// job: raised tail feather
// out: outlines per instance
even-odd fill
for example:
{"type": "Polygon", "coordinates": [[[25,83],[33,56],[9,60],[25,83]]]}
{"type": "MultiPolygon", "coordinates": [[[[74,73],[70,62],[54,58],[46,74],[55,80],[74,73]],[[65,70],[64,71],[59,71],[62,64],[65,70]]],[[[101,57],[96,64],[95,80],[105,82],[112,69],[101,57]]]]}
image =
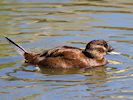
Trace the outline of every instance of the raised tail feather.
{"type": "Polygon", "coordinates": [[[20,55],[24,56],[25,53],[28,53],[23,47],[17,44],[13,41],[7,37],[5,37],[7,41],[11,44],[20,55]]]}
{"type": "Polygon", "coordinates": [[[32,52],[28,52],[21,46],[17,44],[13,41],[7,37],[5,37],[7,41],[11,44],[18,53],[24,57],[26,62],[32,64],[36,64],[37,62],[36,63],[37,58],[37,54],[32,52]]]}

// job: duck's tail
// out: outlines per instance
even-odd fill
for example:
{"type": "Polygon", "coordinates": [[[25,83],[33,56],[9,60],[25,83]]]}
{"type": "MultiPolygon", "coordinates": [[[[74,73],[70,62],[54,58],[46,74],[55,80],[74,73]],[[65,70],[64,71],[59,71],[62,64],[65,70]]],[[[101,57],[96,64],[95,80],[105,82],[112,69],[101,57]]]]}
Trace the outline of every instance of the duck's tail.
{"type": "Polygon", "coordinates": [[[24,57],[25,53],[28,53],[23,47],[17,44],[13,41],[7,37],[5,37],[6,39],[13,47],[20,55],[24,57]]]}
{"type": "Polygon", "coordinates": [[[7,37],[5,37],[6,39],[13,47],[19,54],[25,58],[25,60],[27,63],[36,64],[36,62],[37,60],[36,61],[37,55],[38,54],[31,52],[29,52],[26,50],[21,46],[17,44],[13,41],[7,37]]]}

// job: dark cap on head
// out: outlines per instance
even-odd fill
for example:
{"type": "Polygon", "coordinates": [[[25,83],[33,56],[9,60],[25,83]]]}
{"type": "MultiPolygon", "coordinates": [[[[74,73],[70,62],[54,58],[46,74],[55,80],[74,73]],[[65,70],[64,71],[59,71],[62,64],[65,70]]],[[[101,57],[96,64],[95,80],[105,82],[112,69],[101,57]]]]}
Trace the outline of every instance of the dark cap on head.
{"type": "Polygon", "coordinates": [[[110,52],[114,50],[108,43],[107,41],[103,40],[93,40],[91,41],[86,45],[86,49],[91,49],[97,47],[95,46],[100,46],[105,48],[107,51],[108,52],[110,52]]]}

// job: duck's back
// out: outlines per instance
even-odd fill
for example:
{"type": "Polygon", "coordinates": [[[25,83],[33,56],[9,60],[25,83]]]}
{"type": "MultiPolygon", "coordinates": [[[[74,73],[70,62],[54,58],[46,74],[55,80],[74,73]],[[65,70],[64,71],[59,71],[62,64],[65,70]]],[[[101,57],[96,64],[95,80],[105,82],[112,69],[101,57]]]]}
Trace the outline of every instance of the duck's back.
{"type": "Polygon", "coordinates": [[[40,60],[38,64],[41,66],[45,67],[58,68],[66,68],[81,67],[79,68],[83,67],[87,67],[88,65],[87,61],[87,57],[82,53],[82,49],[76,48],[75,47],[63,46],[64,47],[59,47],[52,49],[49,50],[44,52],[41,54],[40,55],[41,60],[40,60]]]}

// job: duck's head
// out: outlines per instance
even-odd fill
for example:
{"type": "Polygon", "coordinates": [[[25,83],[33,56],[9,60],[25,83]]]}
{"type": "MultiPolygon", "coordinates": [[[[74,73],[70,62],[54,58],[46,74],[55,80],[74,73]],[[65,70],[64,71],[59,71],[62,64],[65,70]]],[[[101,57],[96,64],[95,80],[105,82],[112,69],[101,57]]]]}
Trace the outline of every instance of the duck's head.
{"type": "Polygon", "coordinates": [[[113,51],[114,49],[109,45],[107,41],[103,40],[93,40],[91,41],[87,44],[85,49],[84,52],[86,55],[92,58],[98,59],[99,60],[103,59],[105,55],[113,51]]]}

